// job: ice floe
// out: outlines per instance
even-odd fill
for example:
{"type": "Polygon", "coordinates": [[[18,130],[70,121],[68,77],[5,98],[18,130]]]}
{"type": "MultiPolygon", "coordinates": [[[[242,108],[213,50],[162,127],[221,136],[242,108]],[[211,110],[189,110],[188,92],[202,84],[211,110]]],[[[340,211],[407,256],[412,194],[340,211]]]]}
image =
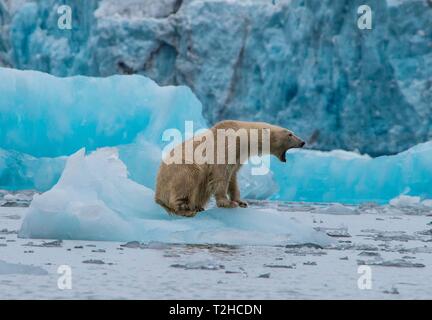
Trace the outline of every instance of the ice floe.
{"type": "Polygon", "coordinates": [[[102,148],[86,156],[84,150],[80,150],[69,158],[59,182],[49,191],[35,196],[28,210],[19,233],[19,237],[61,239],[104,240],[183,243],[263,244],[312,243],[327,245],[333,242],[327,235],[297,221],[288,214],[272,209],[260,209],[246,208],[228,209],[210,208],[193,219],[170,216],[160,207],[154,203],[152,190],[127,178],[127,168],[119,158],[117,148],[102,148]]]}

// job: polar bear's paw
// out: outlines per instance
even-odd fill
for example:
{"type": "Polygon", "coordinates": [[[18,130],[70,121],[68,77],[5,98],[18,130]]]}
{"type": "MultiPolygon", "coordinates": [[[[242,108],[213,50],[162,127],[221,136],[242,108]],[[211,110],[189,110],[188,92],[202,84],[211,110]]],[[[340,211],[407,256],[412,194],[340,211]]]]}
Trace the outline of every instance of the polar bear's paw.
{"type": "Polygon", "coordinates": [[[238,205],[238,206],[243,208],[247,208],[248,206],[247,202],[242,200],[234,200],[238,205]]]}
{"type": "Polygon", "coordinates": [[[198,211],[191,208],[190,207],[188,203],[182,203],[178,205],[177,206],[174,212],[178,215],[188,217],[194,217],[198,211]]]}
{"type": "Polygon", "coordinates": [[[233,208],[238,207],[239,204],[237,202],[229,200],[230,199],[218,199],[216,202],[216,203],[218,207],[227,208],[233,208]]]}

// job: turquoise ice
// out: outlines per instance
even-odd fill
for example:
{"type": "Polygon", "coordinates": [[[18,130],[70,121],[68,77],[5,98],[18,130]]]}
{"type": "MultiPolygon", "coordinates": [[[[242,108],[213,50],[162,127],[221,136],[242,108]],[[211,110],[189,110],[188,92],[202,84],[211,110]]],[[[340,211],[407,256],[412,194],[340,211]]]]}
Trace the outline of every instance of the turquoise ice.
{"type": "Polygon", "coordinates": [[[196,130],[206,125],[201,115],[201,104],[186,86],[169,86],[161,87],[148,78],[141,76],[113,76],[105,78],[97,78],[78,76],[66,78],[58,78],[44,73],[33,71],[20,71],[12,69],[0,68],[0,125],[1,129],[0,140],[0,147],[39,157],[52,157],[71,154],[83,147],[91,151],[99,147],[127,144],[136,140],[140,134],[145,136],[147,142],[160,143],[163,130],[167,128],[177,128],[183,131],[184,123],[181,119],[188,119],[194,122],[196,130]]]}
{"type": "Polygon", "coordinates": [[[327,152],[304,150],[289,151],[287,155],[287,164],[282,164],[274,161],[271,167],[280,190],[274,195],[273,199],[301,201],[334,202],[351,203],[372,202],[385,203],[401,194],[416,196],[423,198],[432,198],[432,141],[418,145],[396,155],[378,157],[374,158],[364,155],[338,150],[327,152]]]}
{"type": "MultiPolygon", "coordinates": [[[[114,76],[105,78],[79,77],[59,78],[44,73],[0,68],[0,79],[8,79],[0,82],[0,189],[35,189],[46,192],[58,181],[64,167],[66,157],[83,148],[89,152],[102,147],[116,147],[122,162],[126,165],[129,176],[133,181],[152,189],[161,157],[161,151],[166,142],[162,141],[161,136],[165,129],[176,128],[183,132],[185,121],[193,121],[196,130],[208,126],[201,114],[203,107],[188,87],[162,87],[144,76],[114,76]]],[[[343,151],[324,152],[308,150],[292,150],[288,152],[287,163],[280,163],[275,157],[271,163],[271,172],[264,176],[253,176],[249,167],[243,168],[240,177],[243,196],[247,198],[272,199],[291,201],[317,201],[351,203],[374,201],[382,203],[402,194],[432,199],[432,142],[427,142],[395,155],[372,158],[366,155],[343,151]]]]}

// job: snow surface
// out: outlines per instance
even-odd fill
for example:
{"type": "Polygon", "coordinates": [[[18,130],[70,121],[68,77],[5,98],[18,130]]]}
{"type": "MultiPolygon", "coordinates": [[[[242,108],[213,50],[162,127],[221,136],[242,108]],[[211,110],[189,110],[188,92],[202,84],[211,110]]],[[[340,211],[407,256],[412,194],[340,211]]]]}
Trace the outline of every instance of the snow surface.
{"type": "Polygon", "coordinates": [[[430,299],[432,295],[432,284],[430,278],[432,271],[431,222],[432,208],[381,206],[372,204],[346,207],[357,213],[350,215],[336,215],[322,212],[329,205],[258,201],[251,204],[253,210],[270,210],[297,220],[302,225],[312,226],[331,235],[336,242],[322,248],[313,245],[287,246],[278,246],[206,244],[173,244],[157,242],[141,243],[137,241],[128,243],[111,241],[23,239],[16,236],[28,208],[0,207],[0,274],[0,299],[229,299],[430,299]],[[62,273],[58,273],[58,268],[63,265],[70,266],[72,273],[72,288],[68,290],[59,290],[58,281],[62,273]],[[359,290],[358,283],[361,274],[358,268],[365,263],[371,267],[372,286],[370,290],[359,290]],[[45,275],[26,271],[45,269],[45,275]],[[24,272],[20,272],[23,265],[30,267],[24,272]]]}
{"type": "Polygon", "coordinates": [[[38,275],[47,275],[48,273],[47,271],[42,268],[29,265],[18,264],[10,263],[0,260],[0,275],[11,274],[17,274],[38,275]]]}

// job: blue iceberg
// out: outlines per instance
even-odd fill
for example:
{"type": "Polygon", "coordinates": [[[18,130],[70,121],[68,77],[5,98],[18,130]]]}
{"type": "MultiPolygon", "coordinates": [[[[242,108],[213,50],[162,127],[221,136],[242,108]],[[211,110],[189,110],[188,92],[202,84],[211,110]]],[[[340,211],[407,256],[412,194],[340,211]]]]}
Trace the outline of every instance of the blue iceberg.
{"type": "MultiPolygon", "coordinates": [[[[185,121],[192,121],[194,131],[207,127],[206,122],[202,116],[201,104],[188,87],[158,86],[154,81],[142,76],[115,76],[104,78],[95,78],[79,76],[67,78],[60,78],[39,72],[0,68],[0,78],[9,80],[0,82],[0,128],[0,189],[35,189],[39,191],[46,191],[56,183],[62,172],[67,156],[82,148],[92,151],[99,147],[114,146],[118,148],[121,160],[126,164],[131,179],[150,188],[154,188],[156,175],[161,158],[162,149],[168,142],[162,140],[162,133],[167,129],[177,129],[183,134],[185,130],[185,121]]],[[[252,177],[249,171],[243,171],[240,176],[245,188],[245,196],[256,198],[266,198],[276,191],[277,187],[270,174],[264,177],[252,177]]]]}
{"type": "Polygon", "coordinates": [[[395,155],[372,158],[366,155],[360,155],[356,153],[337,150],[326,152],[303,150],[288,151],[286,164],[273,162],[271,167],[279,189],[278,193],[271,197],[275,199],[297,201],[332,202],[353,203],[370,202],[385,203],[400,195],[419,196],[424,199],[432,199],[432,141],[414,146],[408,150],[395,155]]]}
{"type": "Polygon", "coordinates": [[[0,83],[0,125],[1,129],[0,140],[0,148],[13,150],[37,157],[53,157],[72,154],[83,147],[91,151],[99,147],[127,144],[135,141],[141,133],[147,141],[160,144],[162,133],[166,128],[176,128],[183,131],[184,119],[192,120],[196,129],[204,127],[205,123],[201,115],[201,104],[188,87],[182,86],[171,86],[161,87],[148,78],[140,76],[114,76],[106,78],[95,78],[79,76],[66,78],[58,78],[44,73],[33,71],[20,71],[12,69],[0,68],[0,83]]]}
{"type": "MultiPolygon", "coordinates": [[[[154,189],[155,179],[163,148],[167,142],[161,140],[162,133],[167,129],[177,129],[184,132],[185,121],[193,121],[195,131],[208,126],[203,118],[201,104],[188,87],[162,87],[144,76],[114,76],[106,78],[78,77],[60,78],[38,72],[0,68],[0,78],[9,80],[0,82],[0,189],[35,189],[44,192],[55,185],[62,173],[67,157],[83,148],[90,152],[102,147],[116,147],[119,157],[126,167],[130,179],[150,189],[154,189]]],[[[386,202],[399,195],[418,196],[422,198],[432,198],[432,142],[427,142],[395,155],[372,158],[366,155],[343,151],[324,152],[308,150],[288,151],[288,163],[281,163],[273,158],[269,173],[263,176],[253,176],[248,165],[240,171],[240,180],[243,197],[253,199],[274,199],[286,201],[316,201],[354,203],[369,201],[386,202]]]]}
{"type": "Polygon", "coordinates": [[[38,158],[12,150],[6,150],[0,149],[0,189],[10,189],[14,190],[33,189],[40,191],[45,191],[51,188],[58,180],[64,168],[66,157],[48,158],[38,158]]]}
{"type": "Polygon", "coordinates": [[[58,78],[44,73],[33,71],[19,71],[14,69],[0,68],[0,79],[9,79],[0,83],[0,188],[9,189],[33,189],[45,191],[52,187],[59,178],[64,166],[65,157],[84,147],[89,151],[106,146],[118,146],[123,159],[130,168],[131,177],[152,188],[160,159],[160,149],[164,144],[161,138],[164,130],[168,128],[183,130],[185,118],[193,123],[196,130],[206,126],[201,114],[201,104],[187,87],[182,86],[176,87],[172,86],[160,87],[153,81],[143,76],[114,76],[106,78],[94,78],[78,76],[67,78],[58,78]]]}

